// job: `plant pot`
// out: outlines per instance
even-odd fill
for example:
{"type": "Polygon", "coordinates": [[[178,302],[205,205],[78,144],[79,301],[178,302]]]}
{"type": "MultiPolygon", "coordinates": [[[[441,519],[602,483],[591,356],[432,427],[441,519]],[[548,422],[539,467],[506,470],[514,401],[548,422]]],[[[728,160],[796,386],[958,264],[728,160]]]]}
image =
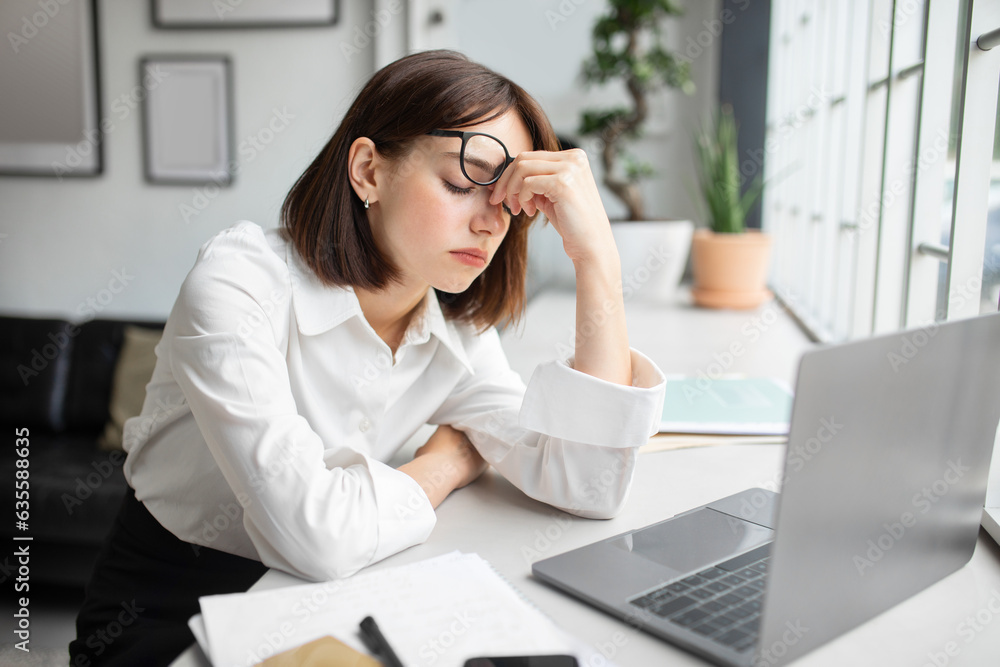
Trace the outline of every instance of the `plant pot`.
{"type": "Polygon", "coordinates": [[[758,231],[749,231],[738,234],[718,234],[708,230],[697,230],[692,237],[692,266],[694,281],[691,294],[696,305],[712,308],[754,309],[773,296],[766,287],[766,283],[771,247],[771,236],[758,231]]]}
{"type": "MultiPolygon", "coordinates": [[[[694,226],[691,221],[681,220],[664,221],[617,221],[612,223],[612,232],[621,261],[623,294],[626,299],[665,301],[674,297],[688,258],[694,226]]],[[[575,287],[575,271],[572,261],[565,255],[561,238],[551,224],[535,224],[529,240],[529,276],[536,286],[559,287],[569,289],[575,287]]]]}

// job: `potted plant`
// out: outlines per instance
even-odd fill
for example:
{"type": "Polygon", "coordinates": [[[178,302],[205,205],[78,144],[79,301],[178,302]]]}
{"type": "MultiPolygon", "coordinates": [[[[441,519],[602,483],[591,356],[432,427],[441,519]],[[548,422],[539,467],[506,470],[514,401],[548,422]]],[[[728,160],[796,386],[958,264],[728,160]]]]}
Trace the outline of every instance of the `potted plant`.
{"type": "Polygon", "coordinates": [[[762,192],[763,182],[759,176],[741,193],[743,179],[739,169],[737,138],[738,129],[731,106],[725,104],[714,119],[700,128],[694,137],[698,166],[698,187],[706,209],[710,229],[699,229],[693,234],[691,254],[694,281],[692,296],[696,304],[704,307],[749,309],[756,307],[773,295],[765,288],[771,245],[770,236],[757,230],[746,230],[745,223],[747,214],[762,192]]]}
{"type": "Polygon", "coordinates": [[[579,135],[598,138],[604,172],[603,183],[628,209],[626,220],[614,222],[613,232],[622,262],[623,284],[637,293],[656,298],[672,295],[682,275],[690,247],[693,223],[686,220],[649,220],[639,184],[654,175],[653,167],[629,154],[625,145],[641,138],[648,118],[650,95],[658,89],[675,88],[690,94],[694,89],[688,62],[675,56],[664,47],[661,21],[683,13],[673,0],[608,0],[609,11],[597,19],[593,29],[592,54],[583,64],[584,83],[601,85],[614,81],[622,81],[629,94],[631,105],[607,109],[589,109],[582,112],[579,135]]]}

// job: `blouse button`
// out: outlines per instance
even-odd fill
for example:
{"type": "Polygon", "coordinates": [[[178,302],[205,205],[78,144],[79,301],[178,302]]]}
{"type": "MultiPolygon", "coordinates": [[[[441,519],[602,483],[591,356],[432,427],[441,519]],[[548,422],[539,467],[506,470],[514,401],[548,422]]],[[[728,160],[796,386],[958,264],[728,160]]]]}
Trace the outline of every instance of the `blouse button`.
{"type": "Polygon", "coordinates": [[[367,418],[362,418],[359,424],[359,430],[362,432],[367,432],[371,425],[367,418]]]}

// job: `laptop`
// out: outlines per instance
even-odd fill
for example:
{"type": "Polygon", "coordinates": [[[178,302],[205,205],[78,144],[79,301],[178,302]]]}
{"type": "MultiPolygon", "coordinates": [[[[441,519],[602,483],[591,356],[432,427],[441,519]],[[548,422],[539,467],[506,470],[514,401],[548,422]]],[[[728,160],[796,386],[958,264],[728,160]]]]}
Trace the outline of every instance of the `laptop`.
{"type": "MultiPolygon", "coordinates": [[[[995,541],[1000,545],[1000,453],[993,457],[988,486],[982,520],[982,525],[995,541]]],[[[995,453],[1000,452],[1000,437],[999,436],[994,448],[995,453]]]]}
{"type": "Polygon", "coordinates": [[[666,520],[534,563],[533,576],[644,630],[723,666],[775,665],[788,663],[904,600],[965,565],[974,551],[983,510],[990,461],[1000,416],[1000,313],[823,348],[803,354],[799,366],[780,496],[764,489],[749,489],[666,520]]]}
{"type": "Polygon", "coordinates": [[[995,541],[1000,545],[1000,432],[994,447],[995,455],[992,462],[982,520],[982,525],[995,541]]]}

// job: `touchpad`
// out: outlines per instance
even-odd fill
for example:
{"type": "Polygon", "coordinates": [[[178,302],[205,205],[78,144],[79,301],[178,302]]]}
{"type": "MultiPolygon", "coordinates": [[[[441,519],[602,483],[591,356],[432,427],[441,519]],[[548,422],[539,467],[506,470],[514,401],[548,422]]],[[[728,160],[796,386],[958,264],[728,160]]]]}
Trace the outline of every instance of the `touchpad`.
{"type": "Polygon", "coordinates": [[[611,541],[612,545],[631,552],[676,571],[678,575],[702,568],[711,563],[753,548],[771,540],[773,535],[773,530],[708,508],[703,508],[694,512],[656,524],[611,541]]]}

